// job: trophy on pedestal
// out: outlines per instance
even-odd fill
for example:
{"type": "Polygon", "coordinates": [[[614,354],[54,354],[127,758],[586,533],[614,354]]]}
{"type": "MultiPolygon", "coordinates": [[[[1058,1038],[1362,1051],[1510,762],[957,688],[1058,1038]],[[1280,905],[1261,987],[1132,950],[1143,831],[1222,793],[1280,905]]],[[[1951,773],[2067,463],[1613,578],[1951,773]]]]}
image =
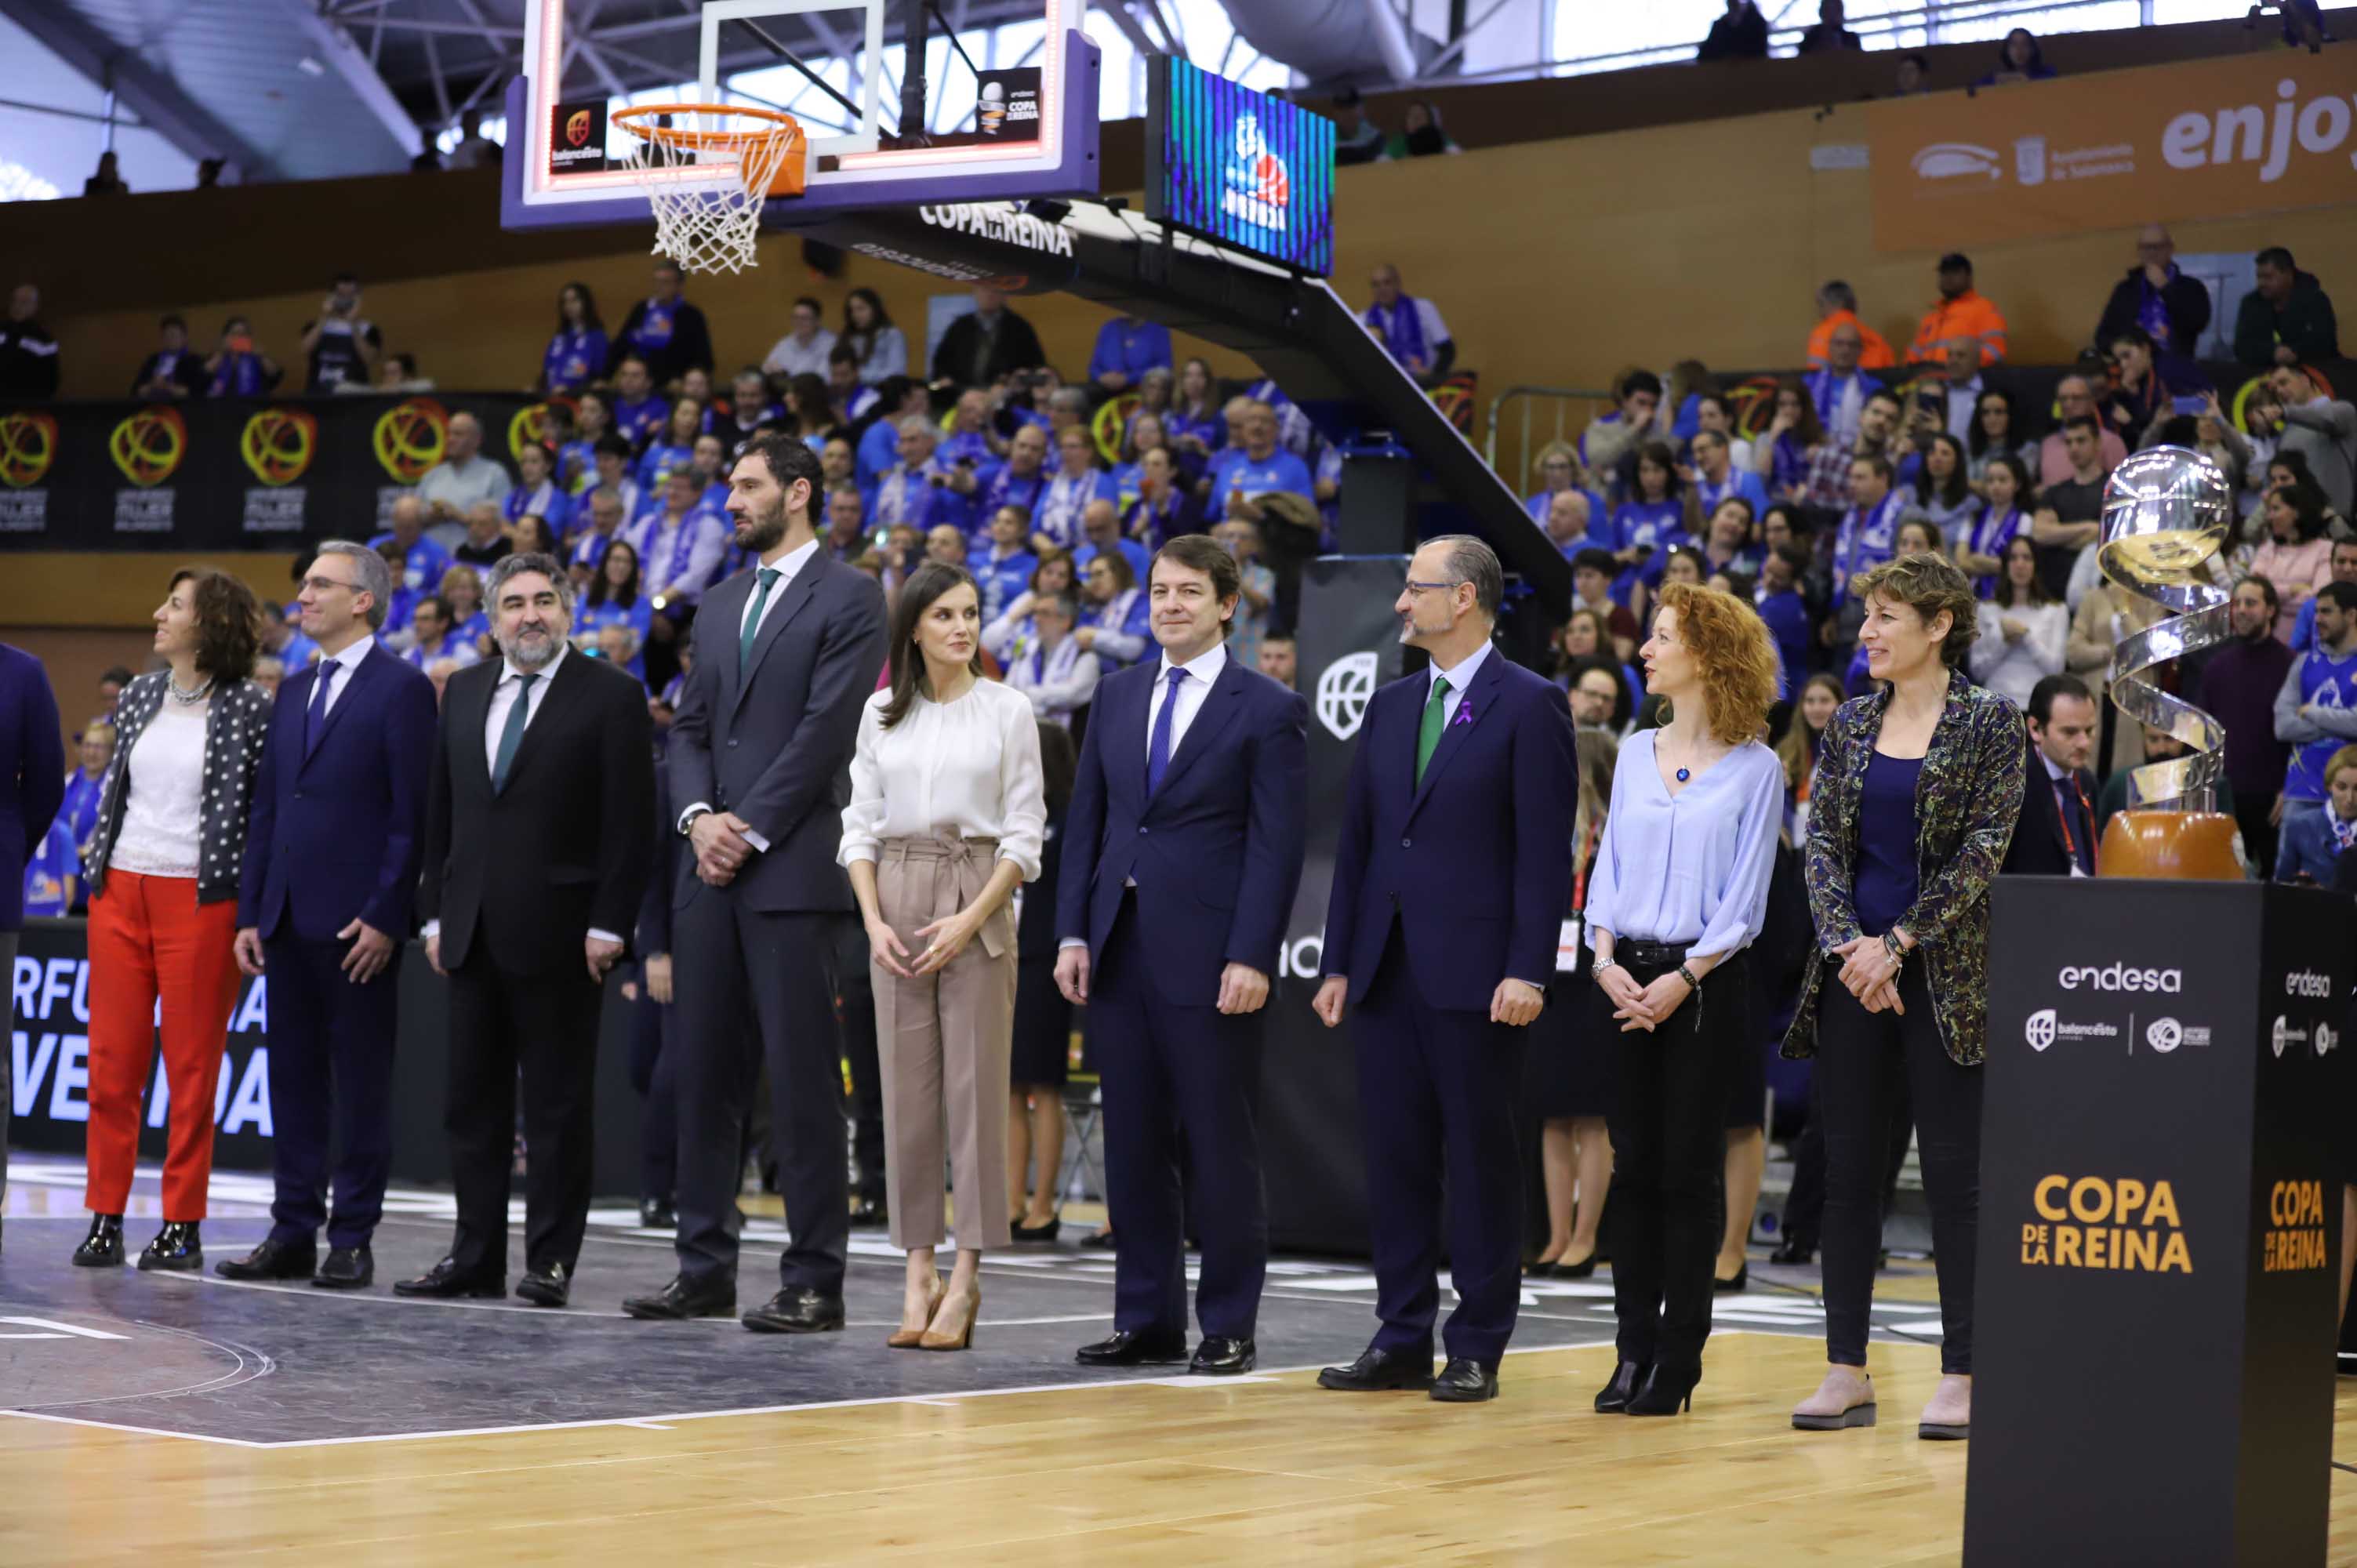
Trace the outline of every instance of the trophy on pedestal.
{"type": "Polygon", "coordinates": [[[2100,872],[2106,876],[2242,880],[2245,875],[2233,818],[2215,810],[2215,788],[2223,772],[2223,728],[2213,716],[2158,685],[2147,673],[2156,666],[2223,641],[2231,635],[2228,592],[2218,581],[2216,557],[2236,517],[2232,489],[2220,467],[2197,451],[2167,445],[2134,453],[2114,470],[2105,486],[2098,565],[2122,589],[2177,612],[2117,643],[2111,671],[2110,696],[2125,718],[2170,735],[2190,748],[2189,756],[2136,767],[2129,774],[2127,808],[2113,816],[2101,842],[2100,872]]]}

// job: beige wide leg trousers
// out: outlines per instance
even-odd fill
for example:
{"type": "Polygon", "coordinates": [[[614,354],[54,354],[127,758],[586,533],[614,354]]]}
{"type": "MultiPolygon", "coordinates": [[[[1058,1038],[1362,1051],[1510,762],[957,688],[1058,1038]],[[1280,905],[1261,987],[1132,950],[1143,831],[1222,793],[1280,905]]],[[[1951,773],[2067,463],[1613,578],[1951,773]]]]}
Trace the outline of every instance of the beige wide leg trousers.
{"type": "MultiPolygon", "coordinates": [[[[940,972],[906,980],[871,961],[888,1155],[887,1176],[890,1242],[902,1250],[939,1246],[946,1236],[945,1163],[955,1190],[955,1244],[961,1249],[1003,1248],[1010,1244],[1006,1135],[1012,1026],[1017,972],[1012,900],[991,917],[957,959],[940,972]]],[[[997,859],[996,840],[945,837],[885,840],[877,865],[880,912],[913,958],[926,946],[916,931],[968,906],[987,882],[997,859]]]]}

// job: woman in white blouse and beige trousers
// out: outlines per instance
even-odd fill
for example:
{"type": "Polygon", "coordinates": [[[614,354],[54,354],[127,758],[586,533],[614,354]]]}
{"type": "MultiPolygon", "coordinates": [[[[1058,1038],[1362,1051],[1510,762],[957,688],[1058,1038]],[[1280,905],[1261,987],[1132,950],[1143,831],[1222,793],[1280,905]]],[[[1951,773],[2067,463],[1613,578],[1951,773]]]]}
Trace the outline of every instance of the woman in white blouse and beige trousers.
{"type": "Polygon", "coordinates": [[[978,1266],[983,1249],[1009,1244],[1006,1135],[1012,1024],[1017,974],[1013,890],[1038,876],[1045,829],[1043,777],[1032,707],[1025,694],[980,676],[980,592],[964,569],[929,562],[904,584],[892,618],[888,686],[866,704],[857,737],[839,857],[847,869],[869,935],[884,1102],[890,1239],[909,1256],[901,1326],[887,1342],[895,1348],[962,1349],[969,1345],[979,1304],[978,1266]],[[956,1262],[945,1287],[932,1255],[948,1232],[943,1187],[944,1130],[955,1204],[956,1262]]]}

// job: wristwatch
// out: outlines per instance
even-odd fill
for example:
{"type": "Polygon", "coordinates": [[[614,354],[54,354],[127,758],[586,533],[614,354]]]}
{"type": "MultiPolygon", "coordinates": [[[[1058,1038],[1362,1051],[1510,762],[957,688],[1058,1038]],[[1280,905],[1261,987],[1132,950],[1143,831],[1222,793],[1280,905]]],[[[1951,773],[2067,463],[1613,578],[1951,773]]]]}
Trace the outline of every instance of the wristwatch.
{"type": "Polygon", "coordinates": [[[683,838],[691,837],[694,822],[704,815],[710,814],[710,807],[699,807],[690,811],[682,817],[678,825],[679,835],[683,838]]]}

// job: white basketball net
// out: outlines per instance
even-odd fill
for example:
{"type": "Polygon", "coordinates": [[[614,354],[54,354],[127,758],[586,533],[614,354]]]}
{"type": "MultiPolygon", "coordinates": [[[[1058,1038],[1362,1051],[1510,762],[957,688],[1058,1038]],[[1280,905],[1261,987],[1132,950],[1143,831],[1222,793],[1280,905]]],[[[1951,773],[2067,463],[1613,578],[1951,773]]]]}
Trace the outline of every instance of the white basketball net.
{"type": "Polygon", "coordinates": [[[668,256],[687,272],[732,274],[757,266],[756,245],[763,204],[780,163],[796,139],[794,127],[724,109],[672,111],[670,131],[680,138],[662,134],[655,127],[624,126],[632,132],[622,163],[638,177],[650,201],[657,228],[653,251],[668,256]],[[734,166],[728,178],[709,178],[709,170],[722,165],[734,166]]]}

